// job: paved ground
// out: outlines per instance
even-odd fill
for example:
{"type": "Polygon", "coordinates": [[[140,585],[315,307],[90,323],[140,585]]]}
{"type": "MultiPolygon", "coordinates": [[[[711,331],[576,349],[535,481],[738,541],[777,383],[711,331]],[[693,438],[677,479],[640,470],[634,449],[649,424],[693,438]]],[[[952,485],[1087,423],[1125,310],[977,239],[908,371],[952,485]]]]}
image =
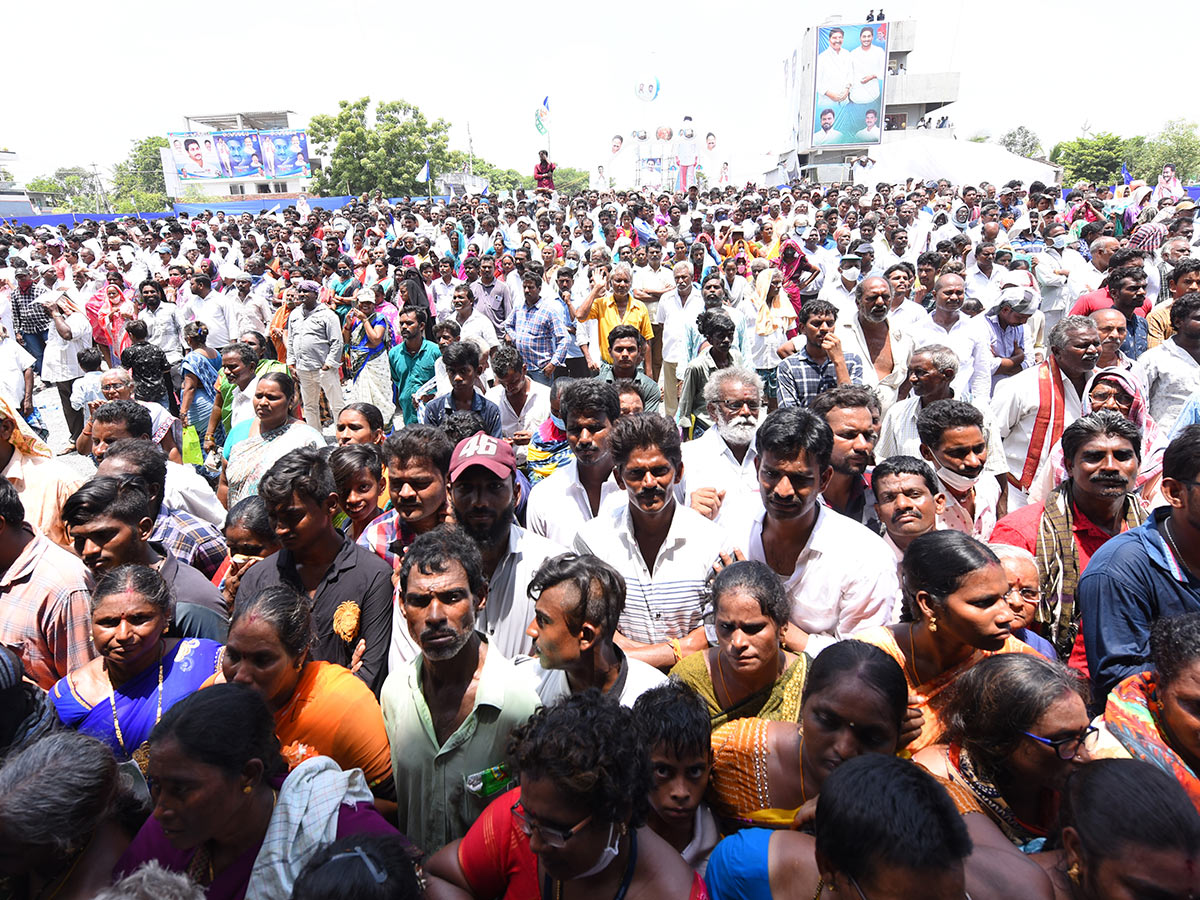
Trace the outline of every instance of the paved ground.
{"type": "MultiPolygon", "coordinates": [[[[50,430],[48,444],[57,454],[71,445],[65,420],[62,414],[59,395],[56,389],[51,386],[34,394],[35,405],[41,407],[42,420],[50,430]]],[[[81,457],[77,452],[57,457],[82,477],[90,477],[95,471],[95,466],[89,457],[81,457]]]]}

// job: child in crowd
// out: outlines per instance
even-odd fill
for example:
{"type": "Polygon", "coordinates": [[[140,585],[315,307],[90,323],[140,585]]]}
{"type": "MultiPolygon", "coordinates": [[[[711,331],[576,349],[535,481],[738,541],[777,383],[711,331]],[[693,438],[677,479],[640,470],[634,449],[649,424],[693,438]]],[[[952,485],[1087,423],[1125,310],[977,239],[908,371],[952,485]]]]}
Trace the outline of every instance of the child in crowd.
{"type": "Polygon", "coordinates": [[[78,362],[84,374],[76,380],[72,386],[70,401],[71,407],[82,412],[84,417],[84,428],[90,422],[93,404],[104,402],[105,398],[101,390],[102,366],[103,355],[94,345],[79,351],[77,357],[78,362]]]}
{"type": "Polygon", "coordinates": [[[648,824],[653,831],[677,849],[689,865],[703,877],[708,858],[720,838],[714,816],[703,799],[708,786],[712,765],[709,714],[705,702],[694,690],[681,682],[669,681],[642,694],[633,706],[634,718],[649,756],[652,772],[652,786],[648,824]]]}

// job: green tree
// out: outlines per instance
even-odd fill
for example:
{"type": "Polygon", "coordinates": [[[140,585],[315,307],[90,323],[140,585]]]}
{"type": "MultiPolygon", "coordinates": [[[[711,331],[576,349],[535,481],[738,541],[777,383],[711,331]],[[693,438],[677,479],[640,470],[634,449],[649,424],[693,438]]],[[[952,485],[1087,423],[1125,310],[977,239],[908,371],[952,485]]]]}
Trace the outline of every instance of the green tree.
{"type": "MultiPolygon", "coordinates": [[[[64,203],[54,209],[72,212],[97,212],[98,179],[92,171],[82,166],[57,168],[52,175],[35,177],[27,183],[27,190],[57,194],[63,197],[64,203]]],[[[99,207],[103,210],[103,202],[99,207]]]]}
{"type": "Polygon", "coordinates": [[[451,168],[448,146],[449,123],[441,119],[429,121],[416,106],[403,101],[380,102],[376,107],[373,126],[368,120],[370,97],[362,97],[355,101],[339,101],[339,111],[334,115],[320,114],[313,117],[308,128],[309,140],[318,155],[329,157],[329,163],[314,176],[313,190],[322,195],[359,194],[380,189],[386,196],[419,195],[427,192],[427,185],[416,181],[416,177],[428,159],[432,177],[451,168]]]}
{"type": "Polygon", "coordinates": [[[1133,138],[1125,141],[1126,159],[1129,170],[1135,177],[1144,179],[1151,184],[1155,183],[1165,164],[1173,164],[1180,179],[1186,182],[1200,179],[1200,136],[1195,123],[1182,119],[1176,119],[1166,123],[1160,132],[1149,138],[1133,138]]]}
{"type": "Polygon", "coordinates": [[[116,212],[162,211],[168,208],[165,179],[163,174],[159,149],[169,146],[165,137],[153,135],[134,142],[128,157],[114,166],[112,180],[112,203],[116,212]]]}
{"type": "Polygon", "coordinates": [[[999,139],[998,143],[1010,152],[1021,156],[1030,158],[1040,155],[1042,151],[1041,142],[1035,132],[1025,126],[1021,125],[1003,134],[999,139]]]}
{"type": "Polygon", "coordinates": [[[574,193],[588,188],[590,179],[588,171],[560,165],[554,173],[556,190],[569,193],[574,193]]]}
{"type": "Polygon", "coordinates": [[[968,141],[975,143],[985,143],[989,140],[991,136],[990,132],[985,130],[977,132],[968,138],[968,141]]]}
{"type": "Polygon", "coordinates": [[[1052,150],[1051,161],[1063,166],[1065,184],[1082,181],[1099,184],[1113,184],[1121,181],[1121,166],[1124,160],[1125,143],[1119,136],[1106,132],[1102,132],[1090,137],[1081,137],[1057,144],[1052,150]]]}

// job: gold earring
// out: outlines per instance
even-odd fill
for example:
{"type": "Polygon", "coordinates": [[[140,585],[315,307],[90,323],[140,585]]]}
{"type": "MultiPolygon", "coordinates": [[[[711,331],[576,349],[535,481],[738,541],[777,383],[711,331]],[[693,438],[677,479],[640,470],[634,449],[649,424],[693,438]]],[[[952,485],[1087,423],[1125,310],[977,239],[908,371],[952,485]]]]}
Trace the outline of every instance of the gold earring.
{"type": "Polygon", "coordinates": [[[936,617],[931,616],[928,625],[928,630],[932,633],[936,633],[937,629],[936,617]]]}
{"type": "Polygon", "coordinates": [[[1078,862],[1073,862],[1067,870],[1067,875],[1071,882],[1078,885],[1080,881],[1080,868],[1078,862]]]}
{"type": "Polygon", "coordinates": [[[248,795],[252,793],[252,785],[246,785],[243,789],[244,794],[248,795]]]}

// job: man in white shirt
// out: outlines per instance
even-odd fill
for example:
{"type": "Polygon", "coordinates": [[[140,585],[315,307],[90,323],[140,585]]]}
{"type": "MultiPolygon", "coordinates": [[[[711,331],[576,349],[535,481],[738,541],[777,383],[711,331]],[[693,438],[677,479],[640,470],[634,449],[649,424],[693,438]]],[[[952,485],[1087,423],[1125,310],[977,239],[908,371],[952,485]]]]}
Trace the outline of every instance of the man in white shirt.
{"type": "Polygon", "coordinates": [[[762,381],[754,371],[746,368],[731,367],[714,372],[704,387],[709,416],[715,424],[700,437],[682,444],[683,476],[676,490],[677,499],[719,525],[745,520],[760,508],[754,441],[762,404],[762,381]]]}
{"type": "Polygon", "coordinates": [[[1163,430],[1169,432],[1191,395],[1200,389],[1200,294],[1190,292],[1173,301],[1170,310],[1170,322],[1175,333],[1162,343],[1144,352],[1134,364],[1134,371],[1146,389],[1150,414],[1163,430]]]}
{"type": "Polygon", "coordinates": [[[488,356],[500,343],[494,325],[490,319],[475,308],[474,297],[467,284],[460,284],[455,287],[452,297],[454,316],[460,327],[460,340],[471,340],[479,347],[481,358],[481,369],[487,370],[489,362],[488,356]]]}
{"type": "Polygon", "coordinates": [[[1045,317],[1045,330],[1051,330],[1073,304],[1077,295],[1070,280],[1072,269],[1084,266],[1086,262],[1078,252],[1067,247],[1066,227],[1058,222],[1047,225],[1045,236],[1046,250],[1033,257],[1033,273],[1040,287],[1041,299],[1040,309],[1045,317]]]}
{"type": "Polygon", "coordinates": [[[662,367],[660,383],[665,414],[674,418],[678,402],[678,384],[684,368],[688,364],[687,341],[688,326],[694,326],[699,315],[705,307],[700,291],[696,289],[692,279],[693,271],[690,263],[682,262],[675,265],[672,270],[675,288],[661,296],[654,319],[655,329],[661,329],[662,343],[662,367]]]}
{"type": "Polygon", "coordinates": [[[613,386],[599,380],[581,379],[565,387],[559,399],[559,406],[573,459],[560,463],[550,475],[532,487],[526,509],[526,519],[529,530],[565,546],[572,546],[580,527],[610,509],[624,507],[625,495],[612,475],[613,465],[608,443],[610,429],[621,413],[618,396],[613,386]]]}
{"type": "Polygon", "coordinates": [[[813,147],[829,144],[843,143],[843,137],[840,131],[834,129],[835,113],[832,108],[825,108],[820,112],[819,126],[814,132],[811,143],[813,147]]]}
{"type": "Polygon", "coordinates": [[[213,290],[211,278],[203,273],[192,276],[190,283],[191,298],[179,309],[184,322],[201,321],[208,329],[208,346],[216,349],[223,348],[233,342],[238,336],[239,312],[230,302],[228,298],[213,290]]]}
{"type": "Polygon", "coordinates": [[[995,263],[996,244],[988,241],[977,244],[975,255],[976,262],[966,272],[964,277],[966,296],[978,300],[985,309],[992,308],[999,296],[1001,279],[1009,273],[1006,268],[995,263]]]}
{"type": "MultiPolygon", "coordinates": [[[[650,241],[647,245],[647,265],[637,268],[633,271],[632,296],[645,304],[653,327],[654,337],[651,343],[652,365],[658,365],[662,357],[663,326],[658,315],[658,306],[661,298],[676,287],[672,270],[661,265],[663,248],[657,241],[650,241]]],[[[654,371],[653,376],[658,377],[659,371],[654,371]]]]}
{"type": "Polygon", "coordinates": [[[252,291],[253,285],[253,277],[248,271],[236,270],[228,274],[234,285],[225,291],[224,295],[237,312],[237,321],[235,333],[239,335],[252,331],[265,335],[268,330],[268,325],[274,314],[273,303],[260,293],[256,294],[252,291]]]}
{"type": "Polygon", "coordinates": [[[826,300],[834,305],[838,310],[838,319],[854,315],[856,306],[855,294],[861,271],[861,259],[857,254],[847,253],[842,256],[836,272],[830,273],[817,299],[826,300]]]}
{"type": "Polygon", "coordinates": [[[721,528],[691,509],[677,503],[674,489],[683,471],[678,429],[673,421],[653,413],[619,418],[608,439],[617,481],[626,491],[628,503],[583,525],[574,541],[577,551],[601,557],[623,573],[627,586],[627,605],[620,620],[621,646],[628,655],[665,671],[688,654],[709,646],[703,624],[703,592],[709,570],[722,553],[731,549],[721,528]]]}
{"type": "Polygon", "coordinates": [[[758,479],[763,508],[736,533],[735,539],[745,550],[747,557],[767,564],[782,578],[792,603],[790,622],[784,637],[786,648],[814,656],[834,641],[850,637],[859,631],[895,621],[901,594],[893,552],[876,533],[819,502],[819,496],[833,475],[830,461],[834,439],[828,423],[808,409],[792,405],[775,410],[760,424],[756,439],[758,479]]]}
{"type": "Polygon", "coordinates": [[[873,104],[879,99],[887,61],[885,50],[874,43],[875,31],[870,25],[862,27],[859,36],[860,45],[849,53],[852,71],[850,101],[856,104],[873,104]]]}
{"type": "Polygon", "coordinates": [[[44,306],[51,319],[42,360],[41,376],[44,382],[55,384],[59,394],[64,417],[69,428],[72,447],[84,430],[84,418],[82,412],[73,408],[70,403],[72,384],[84,374],[77,358],[79,351],[92,345],[92,330],[85,314],[63,295],[48,292],[36,301],[44,306]]]}
{"type": "Polygon", "coordinates": [[[442,258],[439,262],[439,277],[432,282],[430,289],[438,318],[450,314],[453,310],[452,300],[456,287],[464,282],[454,277],[454,265],[452,260],[448,258],[442,258]]]}
{"type": "Polygon", "coordinates": [[[958,354],[960,369],[953,385],[956,395],[980,406],[987,405],[991,392],[992,358],[989,334],[982,317],[972,319],[960,312],[966,296],[963,277],[948,273],[938,277],[934,284],[935,309],[927,318],[924,328],[915,335],[916,344],[938,344],[948,346],[958,354]]]}
{"type": "Polygon", "coordinates": [[[528,377],[525,363],[514,345],[506,345],[497,349],[490,360],[497,384],[485,393],[485,397],[500,409],[502,434],[513,446],[518,466],[524,466],[530,440],[550,414],[550,389],[528,377]]]}
{"type": "Polygon", "coordinates": [[[843,48],[844,32],[841,27],[833,27],[829,33],[829,47],[818,55],[816,64],[818,99],[821,104],[842,104],[848,101],[852,87],[854,66],[850,51],[843,48]]]}
{"type": "Polygon", "coordinates": [[[1058,434],[1080,416],[1083,391],[1099,357],[1100,337],[1095,323],[1085,316],[1065,316],[1051,331],[1047,339],[1050,356],[1045,362],[1022,371],[998,383],[991,405],[992,414],[1002,437],[1009,473],[1008,512],[1013,512],[1028,504],[1028,491],[1040,464],[1049,457],[1058,434]]]}
{"type": "Polygon", "coordinates": [[[668,680],[661,671],[639,660],[629,657],[613,642],[626,600],[624,581],[614,568],[594,556],[568,554],[545,561],[528,588],[535,599],[535,615],[527,632],[534,642],[534,658],[540,665],[534,670],[522,659],[517,659],[518,669],[533,675],[540,701],[547,706],[564,697],[594,688],[618,701],[623,706],[630,707],[642,693],[668,680]]]}

